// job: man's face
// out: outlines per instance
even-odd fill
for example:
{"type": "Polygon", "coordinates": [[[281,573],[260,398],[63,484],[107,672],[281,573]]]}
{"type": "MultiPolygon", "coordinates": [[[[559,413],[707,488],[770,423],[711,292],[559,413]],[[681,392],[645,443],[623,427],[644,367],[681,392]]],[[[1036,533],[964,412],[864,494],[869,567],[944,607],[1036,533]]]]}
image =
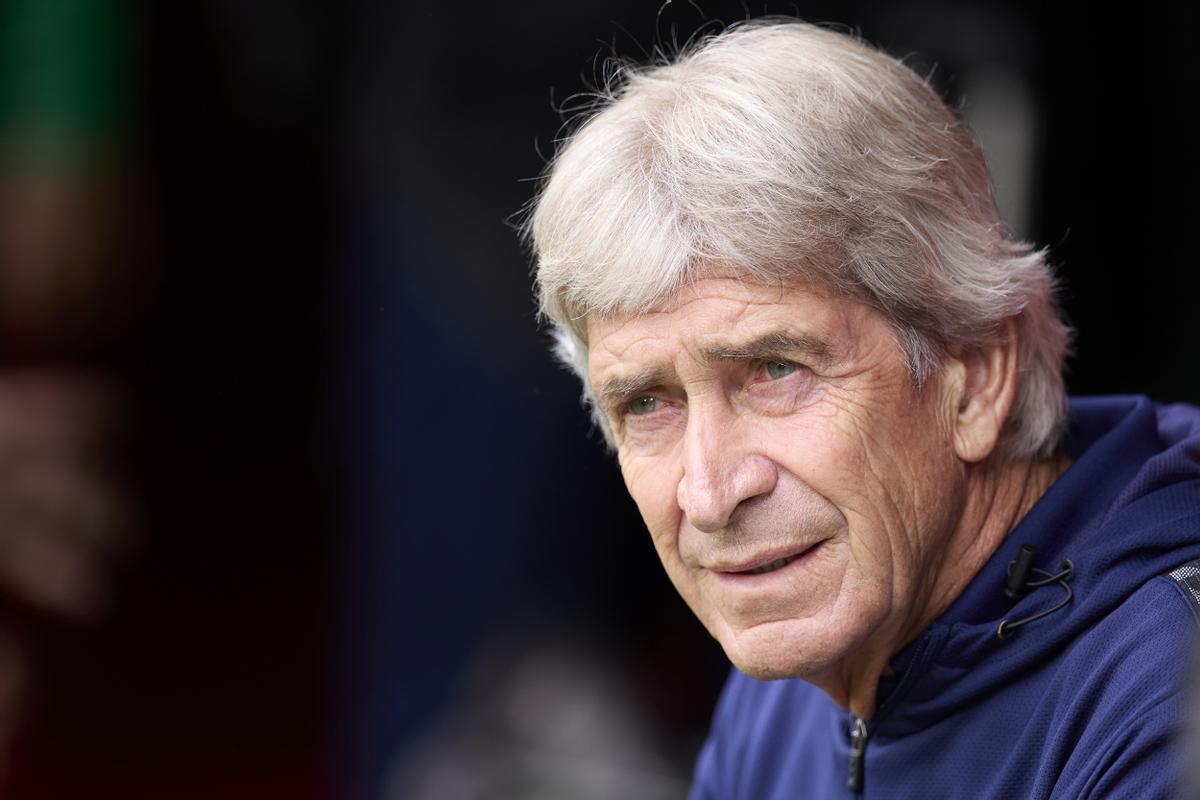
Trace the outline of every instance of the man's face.
{"type": "Polygon", "coordinates": [[[938,554],[962,509],[963,468],[951,444],[952,407],[937,377],[921,390],[914,387],[891,329],[879,313],[855,301],[801,288],[765,287],[716,278],[699,281],[662,309],[639,316],[589,319],[589,372],[594,392],[616,433],[620,468],[673,584],[737,667],[754,677],[816,677],[833,674],[864,649],[886,641],[898,646],[916,634],[940,565],[938,554]]]}

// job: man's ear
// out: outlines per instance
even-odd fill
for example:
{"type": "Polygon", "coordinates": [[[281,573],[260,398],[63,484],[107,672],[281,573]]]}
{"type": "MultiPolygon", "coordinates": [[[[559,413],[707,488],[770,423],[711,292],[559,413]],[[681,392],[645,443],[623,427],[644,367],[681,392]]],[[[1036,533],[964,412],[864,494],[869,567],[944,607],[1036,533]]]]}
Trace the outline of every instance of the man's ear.
{"type": "Polygon", "coordinates": [[[1017,386],[1018,356],[1018,332],[1015,318],[1009,318],[1004,324],[1001,339],[994,343],[964,351],[956,357],[961,383],[958,387],[957,409],[953,414],[953,437],[955,449],[960,459],[967,463],[978,463],[987,458],[994,450],[1013,403],[1017,386]]]}

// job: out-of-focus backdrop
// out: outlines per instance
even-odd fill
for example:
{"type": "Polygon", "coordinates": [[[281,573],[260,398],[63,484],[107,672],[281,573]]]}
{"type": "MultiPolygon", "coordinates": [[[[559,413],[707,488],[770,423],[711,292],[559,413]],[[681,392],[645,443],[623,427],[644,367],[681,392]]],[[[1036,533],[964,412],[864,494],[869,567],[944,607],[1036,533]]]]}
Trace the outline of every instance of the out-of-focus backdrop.
{"type": "Polygon", "coordinates": [[[1069,379],[1074,393],[1146,392],[1160,399],[1200,401],[1197,305],[1188,101],[1196,95],[1191,20],[1174,4],[1147,2],[1116,15],[1037,2],[632,2],[417,3],[295,0],[5,0],[0,14],[0,797],[41,798],[681,798],[727,663],[667,583],[618,474],[580,408],[574,379],[552,364],[531,303],[529,263],[510,225],[532,193],[573,97],[597,82],[611,54],[643,60],[729,22],[773,12],[850,27],[919,68],[957,104],[984,142],[1008,220],[1023,235],[1048,246],[1063,277],[1065,309],[1080,331],[1069,379]]]}

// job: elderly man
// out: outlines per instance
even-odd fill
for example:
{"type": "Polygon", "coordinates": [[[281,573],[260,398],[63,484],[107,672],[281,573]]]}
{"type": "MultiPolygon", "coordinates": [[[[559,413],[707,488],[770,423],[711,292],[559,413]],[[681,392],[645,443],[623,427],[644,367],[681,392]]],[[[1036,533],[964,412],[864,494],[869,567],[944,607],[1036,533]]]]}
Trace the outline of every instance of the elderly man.
{"type": "Polygon", "coordinates": [[[1199,605],[1200,513],[1200,411],[1134,398],[1066,401],[1061,370],[1069,339],[1043,252],[1015,239],[998,216],[983,155],[972,136],[926,83],[900,62],[845,35],[791,20],[737,25],[666,64],[618,76],[605,103],[561,146],[529,219],[542,309],[554,326],[560,356],[576,370],[671,581],[734,664],[694,777],[693,797],[754,800],[807,797],[1159,797],[1172,792],[1173,736],[1182,724],[1186,665],[1199,605]]]}

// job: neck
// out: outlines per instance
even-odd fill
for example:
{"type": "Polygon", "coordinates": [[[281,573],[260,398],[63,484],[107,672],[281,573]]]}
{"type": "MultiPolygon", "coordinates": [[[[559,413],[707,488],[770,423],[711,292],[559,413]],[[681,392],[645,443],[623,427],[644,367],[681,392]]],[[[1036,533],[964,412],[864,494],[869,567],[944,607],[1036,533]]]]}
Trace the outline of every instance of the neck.
{"type": "Polygon", "coordinates": [[[938,542],[939,552],[928,560],[927,581],[914,588],[919,600],[905,615],[907,622],[899,624],[891,636],[872,637],[874,646],[845,666],[832,686],[822,686],[834,699],[860,717],[868,720],[875,712],[877,687],[880,678],[889,668],[888,663],[896,652],[913,640],[948,608],[974,578],[1008,535],[1070,463],[1065,456],[1046,460],[1000,463],[986,462],[968,467],[961,511],[949,537],[938,542]]]}

